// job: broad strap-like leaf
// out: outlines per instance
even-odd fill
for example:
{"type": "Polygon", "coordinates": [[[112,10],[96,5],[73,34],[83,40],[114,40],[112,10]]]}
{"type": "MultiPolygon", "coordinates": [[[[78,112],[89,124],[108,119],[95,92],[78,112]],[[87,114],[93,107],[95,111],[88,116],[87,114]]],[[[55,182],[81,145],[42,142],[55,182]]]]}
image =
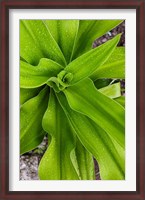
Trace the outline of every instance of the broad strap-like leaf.
{"type": "Polygon", "coordinates": [[[57,43],[58,43],[59,39],[58,23],[58,20],[53,20],[49,19],[51,20],[43,20],[43,21],[49,30],[49,31],[57,43]]]}
{"type": "Polygon", "coordinates": [[[51,89],[48,107],[43,118],[42,124],[45,131],[51,135],[51,142],[43,157],[40,162],[39,169],[39,176],[41,180],[78,180],[79,178],[75,169],[71,161],[70,156],[71,151],[75,148],[75,137],[63,110],[62,109],[53,91],[51,89]]]}
{"type": "Polygon", "coordinates": [[[125,96],[121,96],[121,92],[120,83],[115,83],[117,84],[110,85],[102,88],[98,90],[98,91],[107,96],[110,98],[111,98],[121,105],[121,106],[125,107],[125,96]]]}
{"type": "Polygon", "coordinates": [[[49,30],[42,20],[20,20],[20,56],[24,59],[29,63],[33,65],[37,65],[38,64],[40,59],[43,58],[48,58],[53,60],[64,66],[66,65],[64,56],[63,55],[58,45],[49,31],[49,30]]]}
{"type": "Polygon", "coordinates": [[[123,47],[117,47],[107,61],[102,65],[98,68],[97,69],[90,77],[93,81],[94,81],[100,78],[111,78],[124,79],[125,77],[125,48],[123,47]]]}
{"type": "Polygon", "coordinates": [[[39,63],[37,67],[36,65],[35,67],[23,61],[20,61],[20,87],[23,88],[35,88],[44,85],[46,82],[47,84],[48,79],[52,77],[57,75],[63,68],[62,66],[55,62],[49,59],[43,58],[42,58],[39,63]]]}
{"type": "Polygon", "coordinates": [[[67,64],[70,62],[74,47],[74,45],[77,33],[78,33],[79,21],[80,20],[54,20],[49,22],[49,20],[46,20],[46,23],[48,27],[52,33],[52,34],[56,40],[60,48],[63,53],[66,60],[67,64]]]}
{"type": "Polygon", "coordinates": [[[23,21],[24,20],[20,20],[20,53],[21,59],[22,59],[33,65],[37,65],[38,64],[40,59],[44,57],[43,53],[40,48],[36,41],[30,33],[30,32],[25,25],[23,21]]]}
{"type": "Polygon", "coordinates": [[[63,90],[67,98],[69,104],[72,109],[85,115],[92,119],[94,121],[111,137],[114,138],[124,149],[125,143],[125,113],[124,108],[117,103],[115,101],[104,95],[96,89],[93,83],[90,79],[86,79],[78,83],[73,86],[68,87],[67,89],[63,90]]]}
{"type": "Polygon", "coordinates": [[[41,88],[28,89],[20,88],[20,105],[24,104],[24,103],[33,97],[37,95],[38,95],[38,94],[42,88],[40,87],[41,88]]]}
{"type": "Polygon", "coordinates": [[[98,91],[107,96],[111,98],[117,98],[121,96],[121,89],[120,82],[116,83],[111,85],[109,85],[105,87],[100,88],[98,91]]]}
{"type": "MultiPolygon", "coordinates": [[[[85,148],[95,157],[99,164],[101,179],[108,180],[117,180],[124,179],[124,171],[125,169],[124,158],[119,155],[116,150],[109,136],[105,132],[105,131],[98,126],[90,119],[84,115],[81,114],[72,110],[69,106],[67,102],[66,98],[63,93],[57,93],[57,97],[66,114],[68,118],[78,137],[85,148]]],[[[82,103],[83,102],[80,102],[80,107],[82,103]]]]}
{"type": "Polygon", "coordinates": [[[76,39],[76,36],[78,32],[79,22],[79,20],[59,20],[58,23],[59,37],[60,35],[59,42],[60,43],[58,43],[65,57],[67,64],[70,62],[74,48],[74,44],[76,39]]]}
{"type": "Polygon", "coordinates": [[[94,40],[102,36],[109,31],[118,25],[123,21],[121,20],[80,20],[79,23],[79,28],[77,38],[75,45],[74,53],[73,58],[74,59],[83,54],[91,49],[93,44],[94,40]]]}
{"type": "Polygon", "coordinates": [[[85,148],[79,140],[78,138],[77,141],[75,151],[77,164],[79,171],[80,176],[82,180],[94,180],[95,178],[95,173],[94,162],[92,154],[85,149],[85,148]]]}
{"type": "Polygon", "coordinates": [[[112,81],[112,79],[107,79],[101,78],[103,79],[98,79],[94,82],[94,86],[95,85],[97,89],[101,89],[100,88],[108,86],[112,81]]]}
{"type": "Polygon", "coordinates": [[[48,97],[48,89],[46,86],[37,96],[29,100],[21,106],[20,111],[20,154],[22,154],[29,151],[34,149],[35,148],[41,143],[45,133],[44,132],[42,128],[42,118],[47,107],[48,97]]]}
{"type": "Polygon", "coordinates": [[[121,96],[119,97],[114,99],[114,100],[124,107],[125,107],[125,96],[121,96]]]}
{"type": "Polygon", "coordinates": [[[77,83],[79,81],[91,75],[99,66],[104,64],[106,60],[107,60],[114,50],[120,38],[120,35],[117,35],[116,37],[102,45],[94,49],[93,49],[79,57],[75,60],[70,63],[64,70],[68,73],[71,73],[73,76],[72,80],[68,83],[68,85],[72,85],[77,83]]]}

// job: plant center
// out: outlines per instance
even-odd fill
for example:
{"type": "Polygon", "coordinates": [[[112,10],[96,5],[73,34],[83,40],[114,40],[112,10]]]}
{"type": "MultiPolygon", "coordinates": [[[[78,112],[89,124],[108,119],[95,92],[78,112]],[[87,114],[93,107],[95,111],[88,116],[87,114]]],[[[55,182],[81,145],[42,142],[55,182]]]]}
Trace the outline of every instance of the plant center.
{"type": "Polygon", "coordinates": [[[60,72],[57,76],[58,77],[53,77],[49,79],[48,84],[49,86],[53,87],[53,89],[57,92],[64,90],[69,84],[72,80],[73,78],[73,74],[64,70],[60,72]]]}

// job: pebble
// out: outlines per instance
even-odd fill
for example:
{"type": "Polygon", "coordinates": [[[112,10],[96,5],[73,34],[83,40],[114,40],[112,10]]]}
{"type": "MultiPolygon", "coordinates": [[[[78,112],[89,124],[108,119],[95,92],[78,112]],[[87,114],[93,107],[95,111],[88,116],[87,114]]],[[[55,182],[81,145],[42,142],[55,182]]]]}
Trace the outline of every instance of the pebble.
{"type": "Polygon", "coordinates": [[[27,168],[26,167],[25,163],[24,165],[23,163],[20,167],[20,170],[27,168]]]}
{"type": "Polygon", "coordinates": [[[108,35],[111,36],[112,35],[111,32],[108,32],[108,35]]]}
{"type": "Polygon", "coordinates": [[[102,40],[103,43],[107,41],[106,37],[105,39],[104,37],[102,40]]]}

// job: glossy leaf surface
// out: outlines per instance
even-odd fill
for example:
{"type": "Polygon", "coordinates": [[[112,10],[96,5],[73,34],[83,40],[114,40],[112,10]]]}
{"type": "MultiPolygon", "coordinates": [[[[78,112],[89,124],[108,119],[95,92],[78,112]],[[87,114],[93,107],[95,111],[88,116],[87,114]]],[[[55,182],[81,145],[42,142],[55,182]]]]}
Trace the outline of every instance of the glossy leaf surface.
{"type": "Polygon", "coordinates": [[[93,83],[90,79],[84,79],[86,80],[80,82],[77,84],[73,86],[71,86],[64,90],[64,92],[67,98],[68,102],[72,109],[76,110],[76,111],[86,115],[98,124],[103,130],[107,132],[110,137],[113,137],[124,149],[125,143],[125,122],[124,117],[125,113],[123,107],[111,99],[97,91],[93,83]]]}
{"type": "Polygon", "coordinates": [[[102,36],[116,26],[122,22],[122,20],[80,20],[79,23],[79,28],[76,43],[74,51],[73,59],[74,59],[79,56],[83,54],[91,49],[92,49],[93,42],[98,38],[102,36]]]}
{"type": "Polygon", "coordinates": [[[124,159],[120,157],[115,148],[109,136],[90,119],[84,115],[83,115],[72,110],[69,106],[64,95],[61,93],[57,93],[57,97],[66,114],[68,118],[78,137],[87,150],[95,157],[99,164],[101,178],[107,180],[107,179],[111,180],[115,180],[124,179],[124,159]]]}
{"type": "Polygon", "coordinates": [[[44,23],[46,23],[49,29],[59,46],[62,51],[63,54],[65,58],[67,63],[69,63],[70,62],[73,51],[76,38],[78,31],[79,24],[79,20],[45,20],[44,23]]]}
{"type": "Polygon", "coordinates": [[[44,85],[46,82],[47,84],[48,79],[54,76],[55,76],[63,69],[62,66],[51,60],[44,58],[42,58],[39,63],[38,66],[35,67],[25,62],[21,61],[20,62],[20,87],[23,88],[35,88],[44,85]]]}
{"type": "Polygon", "coordinates": [[[20,119],[20,153],[22,154],[34,149],[40,144],[45,134],[48,133],[48,147],[43,156],[39,164],[38,173],[40,180],[95,180],[95,173],[94,157],[99,164],[100,176],[102,180],[125,180],[125,174],[125,97],[120,96],[122,91],[119,83],[113,83],[121,79],[125,78],[125,47],[117,47],[121,34],[93,49],[92,48],[94,41],[122,22],[122,20],[49,20],[20,20],[20,119]]]}
{"type": "Polygon", "coordinates": [[[32,98],[38,94],[42,88],[28,89],[20,88],[20,105],[21,105],[27,101],[28,100],[32,98]]]}
{"type": "Polygon", "coordinates": [[[102,45],[97,48],[93,49],[79,57],[75,60],[70,63],[65,69],[65,71],[72,74],[73,75],[73,79],[69,82],[69,85],[72,85],[85,78],[91,75],[99,66],[104,64],[106,60],[107,60],[114,50],[120,38],[120,35],[117,35],[116,37],[102,45]]]}
{"type": "Polygon", "coordinates": [[[48,58],[53,60],[64,66],[66,65],[64,57],[58,45],[51,34],[46,26],[42,20],[20,20],[20,56],[26,60],[29,63],[33,65],[37,65],[38,64],[40,59],[43,58],[48,58]]]}
{"type": "Polygon", "coordinates": [[[31,150],[37,147],[41,142],[45,134],[42,128],[42,118],[47,107],[48,97],[48,88],[44,88],[36,97],[32,98],[22,105],[20,109],[20,154],[22,154],[31,150]]]}
{"type": "Polygon", "coordinates": [[[123,96],[113,99],[120,104],[124,107],[125,107],[125,96],[123,96]]]}
{"type": "Polygon", "coordinates": [[[95,178],[94,162],[93,159],[92,154],[86,150],[84,146],[83,146],[79,140],[77,140],[76,144],[76,148],[75,150],[77,163],[81,179],[84,180],[94,180],[95,178]]]}
{"type": "Polygon", "coordinates": [[[79,24],[79,20],[57,20],[57,29],[59,37],[58,36],[57,42],[59,46],[63,53],[67,63],[69,63],[70,62],[73,51],[76,38],[78,31],[79,24]]]}
{"type": "Polygon", "coordinates": [[[110,78],[114,79],[115,78],[120,79],[124,79],[125,77],[125,48],[123,47],[117,47],[107,61],[102,65],[98,68],[97,69],[90,77],[90,78],[94,81],[100,78],[110,78]]]}
{"type": "Polygon", "coordinates": [[[112,81],[112,79],[106,79],[102,78],[104,79],[98,79],[94,82],[94,86],[95,85],[97,89],[99,89],[103,87],[108,86],[112,81]]]}
{"type": "Polygon", "coordinates": [[[75,137],[66,117],[64,113],[55,96],[54,92],[51,90],[49,102],[48,107],[43,118],[42,124],[45,131],[50,134],[51,138],[51,142],[42,159],[41,160],[39,167],[39,177],[43,180],[75,180],[79,179],[78,175],[71,161],[70,156],[71,151],[75,148],[75,137]]]}
{"type": "Polygon", "coordinates": [[[118,83],[114,83],[116,84],[109,85],[98,90],[98,91],[107,96],[111,98],[117,98],[121,96],[121,91],[120,82],[118,83]]]}
{"type": "Polygon", "coordinates": [[[59,39],[58,24],[58,20],[53,20],[49,19],[51,20],[43,20],[44,24],[46,25],[50,32],[53,37],[58,44],[59,39]]]}

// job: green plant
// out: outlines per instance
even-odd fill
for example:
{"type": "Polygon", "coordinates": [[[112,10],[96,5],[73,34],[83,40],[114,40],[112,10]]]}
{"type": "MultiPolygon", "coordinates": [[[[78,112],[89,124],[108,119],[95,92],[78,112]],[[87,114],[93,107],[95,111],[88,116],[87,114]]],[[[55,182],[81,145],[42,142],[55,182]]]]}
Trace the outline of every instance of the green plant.
{"type": "Polygon", "coordinates": [[[125,68],[124,47],[116,47],[120,39],[120,34],[96,48],[92,49],[92,44],[95,39],[98,38],[122,22],[121,20],[20,20],[20,101],[21,105],[20,110],[20,153],[22,154],[36,148],[41,142],[45,134],[48,133],[48,139],[49,145],[39,165],[39,177],[43,180],[95,180],[93,155],[99,164],[101,179],[110,180],[121,180],[125,178],[125,122],[124,99],[121,95],[120,83],[110,84],[108,78],[124,79],[125,75],[124,68],[125,68]]]}

